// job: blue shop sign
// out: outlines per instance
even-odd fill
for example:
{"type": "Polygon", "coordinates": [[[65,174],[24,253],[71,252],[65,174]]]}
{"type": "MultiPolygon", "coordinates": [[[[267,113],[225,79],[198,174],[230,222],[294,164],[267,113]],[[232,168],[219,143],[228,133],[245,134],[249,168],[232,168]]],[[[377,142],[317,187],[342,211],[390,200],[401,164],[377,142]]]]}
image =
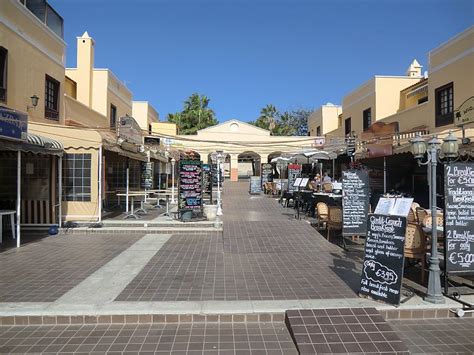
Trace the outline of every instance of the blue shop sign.
{"type": "Polygon", "coordinates": [[[12,140],[26,141],[27,139],[28,115],[24,113],[9,109],[8,108],[0,107],[0,138],[12,140]]]}

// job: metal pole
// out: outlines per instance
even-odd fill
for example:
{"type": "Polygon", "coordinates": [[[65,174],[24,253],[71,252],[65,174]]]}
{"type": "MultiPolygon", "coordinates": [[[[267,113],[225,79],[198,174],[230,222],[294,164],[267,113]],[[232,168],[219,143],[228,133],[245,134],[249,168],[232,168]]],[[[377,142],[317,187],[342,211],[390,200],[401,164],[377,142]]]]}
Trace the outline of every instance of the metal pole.
{"type": "Polygon", "coordinates": [[[174,157],[171,162],[172,169],[171,174],[172,172],[172,199],[171,203],[176,203],[175,196],[175,164],[174,157]]]}
{"type": "Polygon", "coordinates": [[[221,162],[221,158],[219,156],[217,159],[217,198],[218,202],[217,213],[215,213],[219,216],[223,214],[222,210],[221,201],[221,191],[220,187],[221,183],[220,184],[221,165],[220,167],[221,162]]]}
{"type": "Polygon", "coordinates": [[[62,226],[62,156],[60,156],[58,160],[58,194],[59,200],[58,219],[58,225],[60,229],[62,226]]]}
{"type": "Polygon", "coordinates": [[[335,161],[333,158],[332,163],[332,173],[333,177],[332,178],[334,182],[335,180],[335,161]]]}
{"type": "Polygon", "coordinates": [[[436,204],[436,177],[437,155],[437,148],[433,141],[430,147],[429,165],[431,166],[431,177],[430,181],[431,197],[431,224],[432,222],[431,231],[431,251],[429,271],[429,276],[427,293],[425,300],[429,302],[439,304],[445,302],[441,291],[440,272],[437,245],[437,220],[436,215],[437,211],[436,204]]]}
{"type": "Polygon", "coordinates": [[[98,160],[98,222],[100,223],[102,219],[102,144],[99,145],[98,160]]]}
{"type": "Polygon", "coordinates": [[[127,164],[126,167],[126,212],[128,215],[129,209],[129,158],[127,158],[126,163],[127,164]]]}
{"type": "MultiPolygon", "coordinates": [[[[427,172],[428,182],[427,180],[429,187],[431,183],[431,168],[430,164],[427,164],[427,172]]],[[[431,193],[429,193],[429,206],[431,207],[432,204],[431,193]]]]}
{"type": "Polygon", "coordinates": [[[386,158],[384,155],[383,160],[383,179],[384,185],[383,190],[385,194],[387,190],[387,177],[386,162],[386,158]]]}
{"type": "Polygon", "coordinates": [[[19,149],[17,152],[17,193],[16,214],[17,219],[16,232],[16,237],[17,247],[20,247],[20,235],[21,213],[21,152],[19,149]]]}

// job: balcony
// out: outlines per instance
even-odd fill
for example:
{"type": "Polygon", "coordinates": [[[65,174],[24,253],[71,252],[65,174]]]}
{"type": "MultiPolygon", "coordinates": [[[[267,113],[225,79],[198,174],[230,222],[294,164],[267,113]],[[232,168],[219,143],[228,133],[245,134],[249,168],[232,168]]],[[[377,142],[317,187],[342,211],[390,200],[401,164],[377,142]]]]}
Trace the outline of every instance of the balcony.
{"type": "Polygon", "coordinates": [[[63,40],[63,18],[48,4],[46,0],[18,0],[20,4],[24,6],[34,15],[58,36],[63,40]]]}

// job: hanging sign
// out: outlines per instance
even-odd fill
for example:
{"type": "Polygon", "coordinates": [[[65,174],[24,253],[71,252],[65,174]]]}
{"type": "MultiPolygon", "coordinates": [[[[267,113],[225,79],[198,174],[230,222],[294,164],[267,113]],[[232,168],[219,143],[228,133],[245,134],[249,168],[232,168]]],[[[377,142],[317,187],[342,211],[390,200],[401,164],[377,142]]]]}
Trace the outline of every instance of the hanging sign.
{"type": "Polygon", "coordinates": [[[401,288],[403,275],[404,261],[404,250],[406,223],[406,218],[401,216],[391,216],[376,214],[369,214],[367,222],[367,231],[364,256],[363,268],[361,278],[359,295],[364,295],[376,300],[380,300],[390,304],[396,305],[400,304],[401,288]]]}
{"type": "Polygon", "coordinates": [[[261,163],[261,183],[262,189],[266,182],[272,182],[273,168],[272,164],[267,163],[263,163],[262,165],[261,163]]]}
{"type": "Polygon", "coordinates": [[[452,163],[445,166],[445,250],[446,271],[450,272],[459,272],[474,273],[474,163],[452,163]]]}
{"type": "Polygon", "coordinates": [[[17,111],[4,108],[0,107],[0,137],[6,139],[18,141],[26,141],[27,139],[28,115],[17,111]]]}
{"type": "Polygon", "coordinates": [[[202,170],[201,161],[197,160],[179,160],[179,210],[200,210],[202,206],[202,170]]]}
{"type": "Polygon", "coordinates": [[[472,96],[462,103],[458,109],[454,111],[454,118],[455,122],[454,122],[456,126],[462,126],[470,123],[474,123],[474,96],[472,96]]]}
{"type": "Polygon", "coordinates": [[[366,234],[367,222],[367,217],[369,206],[369,181],[368,172],[365,170],[360,170],[353,169],[343,171],[342,183],[343,193],[343,236],[362,236],[366,234]]]}
{"type": "Polygon", "coordinates": [[[297,190],[296,186],[295,185],[296,179],[300,177],[301,176],[302,166],[297,164],[289,164],[288,167],[288,190],[289,192],[293,192],[297,190]]]}

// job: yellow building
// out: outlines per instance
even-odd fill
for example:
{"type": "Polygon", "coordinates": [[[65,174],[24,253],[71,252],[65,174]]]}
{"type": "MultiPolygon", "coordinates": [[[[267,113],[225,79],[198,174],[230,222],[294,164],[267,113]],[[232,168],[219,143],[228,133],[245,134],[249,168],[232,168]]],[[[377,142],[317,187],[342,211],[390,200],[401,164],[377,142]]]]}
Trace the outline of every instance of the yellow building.
{"type": "Polygon", "coordinates": [[[338,124],[339,116],[342,112],[342,107],[339,105],[335,105],[331,103],[326,103],[328,104],[323,105],[317,109],[312,113],[308,119],[308,132],[310,136],[322,136],[338,128],[338,124]]]}

